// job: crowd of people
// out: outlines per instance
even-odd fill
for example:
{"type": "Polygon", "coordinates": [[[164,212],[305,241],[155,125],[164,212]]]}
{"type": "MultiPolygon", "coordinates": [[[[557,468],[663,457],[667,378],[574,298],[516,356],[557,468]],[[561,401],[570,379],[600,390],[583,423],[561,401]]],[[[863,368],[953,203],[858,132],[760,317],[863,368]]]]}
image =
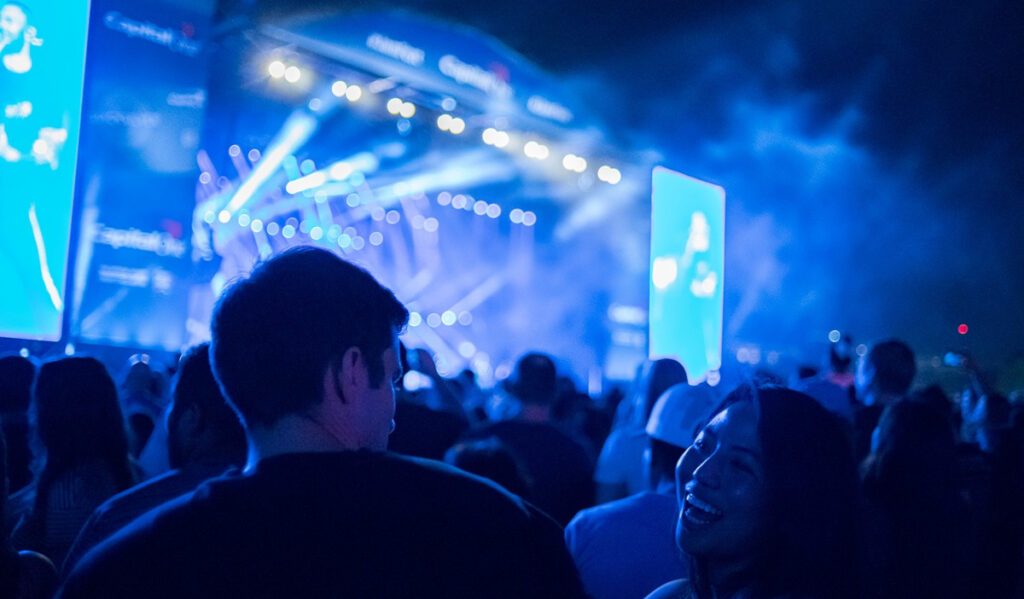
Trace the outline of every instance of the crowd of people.
{"type": "Polygon", "coordinates": [[[303,247],[277,255],[225,290],[211,318],[212,341],[187,350],[175,368],[168,393],[161,374],[141,360],[127,366],[120,387],[100,360],[70,356],[40,364],[19,356],[0,357],[0,465],[5,488],[0,494],[0,597],[440,597],[745,598],[1014,598],[1024,594],[1024,409],[990,387],[969,362],[970,386],[954,401],[938,387],[915,388],[916,360],[910,347],[896,339],[875,343],[860,360],[834,348],[826,372],[802,371],[787,385],[780,376],[763,372],[728,390],[690,384],[680,363],[667,359],[645,362],[628,392],[593,398],[579,391],[550,355],[534,352],[521,356],[511,376],[491,390],[481,389],[471,371],[445,379],[424,349],[408,349],[398,341],[410,313],[373,275],[325,250],[303,247]],[[403,388],[404,374],[413,369],[431,383],[413,391],[403,388]]]}

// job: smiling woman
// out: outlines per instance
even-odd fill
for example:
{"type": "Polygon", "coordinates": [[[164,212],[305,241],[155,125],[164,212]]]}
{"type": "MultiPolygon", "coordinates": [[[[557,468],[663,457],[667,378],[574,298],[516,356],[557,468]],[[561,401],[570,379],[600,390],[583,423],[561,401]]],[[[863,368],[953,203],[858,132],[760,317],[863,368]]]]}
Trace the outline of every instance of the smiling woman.
{"type": "Polygon", "coordinates": [[[677,543],[691,561],[689,580],[672,582],[657,590],[647,599],[733,597],[775,598],[784,597],[815,598],[856,597],[857,545],[855,531],[857,481],[847,435],[838,420],[808,396],[785,388],[743,386],[729,394],[681,458],[676,470],[680,512],[677,524],[677,543]]]}

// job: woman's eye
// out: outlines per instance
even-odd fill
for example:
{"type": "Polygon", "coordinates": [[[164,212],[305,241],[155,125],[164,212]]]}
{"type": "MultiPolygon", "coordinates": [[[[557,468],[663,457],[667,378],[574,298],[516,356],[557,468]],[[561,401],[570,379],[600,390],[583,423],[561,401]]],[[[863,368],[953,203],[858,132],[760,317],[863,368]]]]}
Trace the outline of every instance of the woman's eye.
{"type": "Polygon", "coordinates": [[[752,475],[756,475],[756,471],[754,467],[750,464],[742,460],[733,460],[731,463],[733,467],[734,467],[748,474],[752,475]]]}

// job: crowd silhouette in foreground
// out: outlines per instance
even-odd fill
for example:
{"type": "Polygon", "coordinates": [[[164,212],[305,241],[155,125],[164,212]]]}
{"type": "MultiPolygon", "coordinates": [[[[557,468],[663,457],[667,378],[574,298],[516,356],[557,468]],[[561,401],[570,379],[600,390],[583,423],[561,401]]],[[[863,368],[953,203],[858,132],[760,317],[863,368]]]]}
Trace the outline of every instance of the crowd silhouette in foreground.
{"type": "Polygon", "coordinates": [[[213,311],[210,342],[189,349],[169,374],[139,359],[124,368],[119,388],[103,363],[91,357],[66,357],[40,364],[20,356],[0,357],[0,465],[4,489],[0,496],[0,597],[438,597],[782,599],[1024,597],[1024,407],[993,389],[965,357],[969,386],[954,400],[938,387],[915,388],[916,364],[912,349],[899,340],[880,340],[858,360],[848,346],[834,345],[825,372],[803,367],[788,385],[779,373],[760,372],[727,389],[691,384],[679,363],[665,359],[644,363],[629,391],[588,398],[551,356],[534,351],[521,356],[508,379],[485,391],[470,371],[449,379],[439,374],[428,351],[399,343],[409,312],[373,275],[322,249],[297,248],[274,257],[228,288],[213,311]],[[427,383],[412,391],[402,385],[409,370],[427,383]]]}

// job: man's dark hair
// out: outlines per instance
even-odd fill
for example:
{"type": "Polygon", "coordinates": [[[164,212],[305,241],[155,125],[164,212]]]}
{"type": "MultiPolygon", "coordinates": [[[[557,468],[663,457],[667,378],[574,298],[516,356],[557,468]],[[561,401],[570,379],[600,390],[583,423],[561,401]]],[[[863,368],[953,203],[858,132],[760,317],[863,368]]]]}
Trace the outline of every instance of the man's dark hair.
{"type": "Polygon", "coordinates": [[[874,372],[873,385],[878,392],[896,395],[905,395],[910,388],[916,373],[915,357],[911,349],[904,343],[898,340],[890,339],[879,343],[873,346],[866,357],[874,372]]]}
{"type": "MultiPolygon", "coordinates": [[[[218,448],[222,448],[232,464],[240,464],[244,462],[247,450],[245,433],[238,416],[226,401],[213,375],[210,363],[210,343],[203,343],[189,349],[181,358],[174,383],[172,416],[189,407],[195,406],[201,415],[203,426],[215,431],[214,439],[218,448]]],[[[172,459],[172,467],[179,467],[183,464],[174,464],[172,459]]]]}
{"type": "Polygon", "coordinates": [[[409,313],[389,290],[380,285],[369,273],[326,250],[312,247],[298,247],[285,252],[257,266],[250,276],[233,284],[218,301],[212,320],[212,367],[223,391],[247,425],[271,425],[285,415],[301,413],[323,400],[323,376],[330,364],[339,363],[346,350],[354,346],[361,351],[367,364],[372,385],[383,383],[384,369],[381,355],[392,342],[394,333],[405,325],[409,313]]]}

